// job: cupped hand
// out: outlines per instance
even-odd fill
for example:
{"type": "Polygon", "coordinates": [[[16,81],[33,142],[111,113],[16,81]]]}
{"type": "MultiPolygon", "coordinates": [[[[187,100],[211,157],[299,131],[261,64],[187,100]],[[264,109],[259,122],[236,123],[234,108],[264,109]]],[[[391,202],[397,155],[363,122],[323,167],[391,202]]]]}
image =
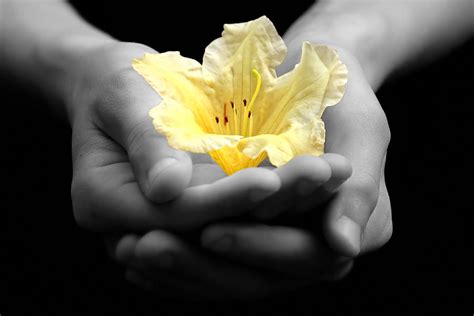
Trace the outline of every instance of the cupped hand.
{"type": "Polygon", "coordinates": [[[247,169],[227,178],[215,164],[195,162],[194,166],[189,154],[169,147],[166,140],[154,130],[148,111],[161,101],[159,96],[131,67],[133,58],[142,57],[145,52],[154,53],[152,49],[140,44],[112,42],[81,53],[76,64],[71,65],[71,91],[67,106],[70,121],[73,131],[72,142],[73,164],[72,199],[75,218],[81,226],[98,231],[136,230],[141,231],[159,228],[175,230],[184,230],[199,226],[212,220],[240,214],[280,188],[280,180],[273,172],[260,168],[247,169]]]}
{"type": "MultiPolygon", "coordinates": [[[[107,238],[108,247],[113,258],[127,267],[126,277],[132,282],[146,288],[153,288],[163,295],[176,298],[186,294],[193,298],[233,298],[248,299],[267,296],[298,288],[311,283],[339,279],[349,271],[352,265],[351,259],[336,255],[315,233],[310,233],[302,229],[286,226],[265,225],[261,223],[226,223],[221,221],[205,229],[200,241],[162,230],[154,230],[143,235],[139,233],[107,238]]],[[[294,201],[296,197],[300,199],[300,209],[296,201],[292,206],[285,203],[286,213],[292,212],[297,206],[299,213],[307,209],[310,197],[314,207],[323,203],[351,174],[350,164],[344,157],[334,154],[326,154],[320,157],[308,156],[297,157],[286,165],[271,171],[281,179],[281,189],[262,202],[254,204],[252,214],[256,209],[264,210],[266,200],[270,206],[286,201],[294,201]]],[[[205,181],[196,177],[196,181],[205,181]]]]}
{"type": "Polygon", "coordinates": [[[299,210],[316,216],[309,216],[304,228],[276,225],[225,223],[210,224],[202,233],[202,246],[224,258],[208,257],[194,245],[190,246],[176,236],[163,231],[154,231],[144,236],[128,235],[111,244],[117,259],[129,266],[128,278],[134,282],[149,287],[171,268],[175,273],[193,279],[198,276],[200,282],[194,283],[187,280],[169,280],[175,287],[185,286],[190,292],[194,290],[200,293],[198,284],[208,284],[203,288],[210,297],[214,293],[239,293],[246,298],[246,293],[266,295],[275,291],[300,286],[310,280],[337,279],[347,274],[352,265],[352,258],[362,253],[379,248],[389,240],[392,232],[391,209],[384,177],[386,153],[390,135],[386,117],[356,60],[346,53],[342,53],[342,57],[349,69],[349,79],[345,96],[338,106],[327,109],[324,116],[327,132],[326,154],[321,157],[300,157],[273,171],[281,178],[281,191],[294,198],[288,199],[273,195],[259,205],[255,213],[257,217],[269,219],[281,214],[295,213],[299,210]],[[160,264],[163,253],[172,254],[174,264],[160,264]],[[247,269],[252,268],[245,276],[236,272],[239,265],[247,269]],[[220,267],[226,267],[221,274],[212,273],[220,267]],[[193,265],[207,259],[208,265],[193,265]],[[329,203],[322,209],[321,204],[329,199],[329,203]],[[337,154],[345,155],[349,161],[337,154]],[[352,176],[346,181],[352,170],[352,176]]]}
{"type": "MultiPolygon", "coordinates": [[[[312,193],[309,198],[302,198],[301,193],[310,181],[316,167],[305,166],[303,161],[293,161],[275,170],[282,182],[282,190],[288,187],[293,191],[294,198],[288,201],[281,200],[278,195],[271,196],[261,204],[255,215],[268,219],[278,215],[295,213],[299,210],[311,214],[317,213],[319,222],[310,222],[312,232],[305,231],[304,234],[322,232],[323,242],[329,246],[336,255],[351,258],[380,247],[390,239],[392,232],[392,222],[390,201],[385,181],[384,172],[387,149],[390,139],[390,132],[386,116],[356,59],[341,49],[340,54],[349,71],[349,77],[344,97],[338,105],[328,108],[323,117],[327,129],[326,152],[322,157],[331,167],[332,173],[330,180],[315,186],[309,186],[312,193]],[[295,185],[294,179],[300,179],[306,175],[306,180],[295,185]],[[328,200],[328,204],[322,209],[317,207],[328,200]],[[349,160],[350,164],[343,157],[349,160]]],[[[239,260],[245,260],[256,256],[246,252],[250,249],[261,256],[273,248],[268,226],[262,230],[256,229],[249,231],[248,227],[240,225],[215,224],[207,227],[203,234],[206,245],[225,236],[233,236],[236,240],[232,251],[227,251],[226,255],[239,260]],[[251,234],[255,238],[247,238],[251,234]]],[[[283,232],[278,235],[281,240],[294,240],[294,235],[303,234],[301,230],[290,232],[285,236],[283,232]]],[[[260,262],[270,261],[262,258],[253,261],[260,262]]]]}

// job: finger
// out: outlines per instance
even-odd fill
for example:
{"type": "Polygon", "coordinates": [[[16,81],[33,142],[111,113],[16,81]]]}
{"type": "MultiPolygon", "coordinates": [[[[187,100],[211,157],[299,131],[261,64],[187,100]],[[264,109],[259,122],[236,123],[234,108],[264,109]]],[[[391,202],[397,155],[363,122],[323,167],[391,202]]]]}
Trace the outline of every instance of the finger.
{"type": "MultiPolygon", "coordinates": [[[[114,139],[126,150],[140,188],[147,198],[158,203],[171,200],[180,194],[188,185],[191,178],[192,164],[188,154],[170,147],[165,138],[157,133],[148,114],[149,110],[161,102],[159,95],[134,71],[131,66],[114,75],[103,89],[101,103],[96,109],[97,124],[103,131],[114,139]]],[[[130,56],[130,61],[134,57],[140,57],[144,52],[137,52],[137,56],[130,56]]]]}
{"type": "Polygon", "coordinates": [[[182,151],[175,150],[169,146],[165,138],[159,135],[153,129],[150,122],[135,128],[135,136],[131,136],[130,142],[127,148],[128,155],[133,168],[136,179],[142,191],[147,198],[157,203],[161,203],[172,200],[181,194],[190,182],[192,174],[192,163],[188,154],[182,151]]]}
{"type": "Polygon", "coordinates": [[[349,100],[344,104],[330,108],[326,112],[326,126],[329,134],[335,137],[328,138],[327,151],[341,154],[351,161],[353,168],[353,173],[350,179],[343,184],[337,192],[334,199],[329,204],[325,218],[324,233],[329,244],[333,249],[343,255],[352,257],[359,254],[361,247],[361,243],[367,223],[376,205],[378,199],[382,165],[389,141],[390,135],[386,118],[375,96],[363,82],[355,82],[348,86],[344,100],[349,100]]]}
{"type": "MultiPolygon", "coordinates": [[[[122,252],[125,257],[130,258],[125,276],[128,281],[146,290],[152,290],[158,293],[161,297],[174,298],[180,298],[187,294],[195,299],[206,298],[225,298],[227,295],[220,289],[210,288],[207,283],[201,282],[197,282],[196,278],[186,278],[178,269],[177,273],[170,273],[172,263],[169,259],[162,257],[170,254],[160,254],[160,252],[165,252],[171,247],[173,252],[180,252],[179,247],[177,248],[172,245],[166,247],[160,246],[161,239],[157,242],[152,240],[151,236],[143,237],[141,246],[137,248],[137,239],[135,235],[124,235],[121,240],[113,239],[114,247],[121,250],[115,250],[116,253],[122,252]],[[133,247],[131,242],[133,239],[133,247]],[[134,254],[137,253],[138,257],[134,254]]],[[[332,281],[339,280],[348,274],[353,264],[353,260],[335,260],[329,265],[319,265],[322,267],[318,270],[317,277],[314,273],[316,269],[312,269],[313,275],[309,275],[313,279],[317,278],[322,281],[332,281]]],[[[298,264],[290,266],[292,270],[297,270],[302,266],[298,264]]],[[[308,277],[308,275],[297,274],[301,276],[308,277]]],[[[276,255],[271,255],[272,260],[276,255]]],[[[288,249],[290,253],[292,249],[288,249]]]]}
{"type": "Polygon", "coordinates": [[[273,170],[278,175],[281,181],[281,188],[279,192],[267,200],[255,210],[255,215],[261,219],[267,219],[278,215],[292,206],[311,195],[315,190],[330,179],[331,175],[331,168],[327,161],[319,157],[306,155],[297,157],[293,159],[286,164],[273,170]]]}
{"type": "MultiPolygon", "coordinates": [[[[137,245],[141,238],[133,234],[126,234],[119,238],[107,236],[106,241],[107,247],[111,249],[108,251],[113,253],[112,257],[118,262],[128,267],[125,273],[125,277],[128,281],[145,290],[152,290],[164,298],[179,298],[186,294],[192,295],[194,299],[204,298],[203,293],[209,293],[204,288],[202,284],[196,283],[196,280],[187,278],[182,275],[171,274],[169,269],[160,269],[160,265],[153,266],[154,262],[149,260],[139,260],[136,255],[137,245]]],[[[138,248],[138,253],[144,250],[142,245],[142,249],[138,248]]],[[[170,262],[165,260],[165,266],[170,262]]]]}
{"type": "Polygon", "coordinates": [[[73,184],[73,201],[75,217],[79,224],[92,230],[119,230],[123,229],[146,230],[157,228],[167,228],[181,230],[192,228],[213,220],[239,215],[245,213],[258,202],[277,191],[280,186],[280,181],[277,175],[271,171],[260,168],[249,168],[236,173],[231,176],[222,178],[212,183],[199,185],[187,188],[181,196],[170,202],[158,205],[151,202],[143,196],[136,182],[130,164],[125,162],[96,167],[90,167],[97,163],[97,159],[93,159],[79,172],[75,172],[73,184]]]}
{"type": "MultiPolygon", "coordinates": [[[[153,275],[158,270],[161,274],[166,273],[180,276],[189,280],[193,280],[195,284],[200,284],[201,291],[205,291],[214,296],[218,295],[235,298],[244,296],[247,297],[266,296],[279,290],[288,282],[282,281],[277,278],[270,280],[260,274],[244,267],[240,267],[215,259],[197,251],[197,249],[190,247],[174,236],[166,232],[155,230],[142,237],[138,243],[135,250],[135,257],[144,268],[144,274],[149,275],[153,275]]],[[[180,282],[185,285],[188,282],[180,282]]]]}
{"type": "Polygon", "coordinates": [[[203,246],[222,255],[246,264],[263,268],[295,277],[315,280],[325,275],[328,268],[350,259],[337,255],[321,241],[307,231],[291,227],[243,224],[216,224],[204,229],[201,239],[203,246]]]}
{"type": "Polygon", "coordinates": [[[105,238],[105,242],[109,255],[118,262],[125,265],[130,263],[133,258],[133,252],[139,239],[138,235],[132,234],[127,234],[123,236],[108,236],[105,238]]]}
{"type": "Polygon", "coordinates": [[[235,173],[231,176],[220,179],[210,184],[192,187],[187,189],[185,195],[174,203],[182,212],[180,219],[176,216],[178,222],[173,225],[180,225],[181,221],[186,226],[186,219],[181,218],[186,216],[197,222],[204,223],[213,220],[235,215],[239,215],[253,207],[259,202],[264,200],[279,190],[281,183],[279,177],[269,170],[258,168],[248,168],[235,173]],[[194,205],[195,209],[186,208],[185,205],[194,205]],[[235,214],[236,210],[240,212],[235,214]]]}
{"type": "Polygon", "coordinates": [[[223,170],[218,165],[211,163],[197,163],[193,162],[193,173],[191,181],[189,185],[190,187],[205,184],[210,184],[223,178],[227,176],[223,170]]]}
{"type": "Polygon", "coordinates": [[[314,211],[319,206],[328,201],[332,197],[334,193],[352,174],[352,167],[350,161],[342,155],[331,153],[326,153],[320,156],[323,159],[328,163],[331,169],[331,177],[307,197],[299,200],[295,208],[298,212],[305,212],[314,211]]]}
{"type": "Polygon", "coordinates": [[[116,261],[128,267],[125,273],[125,277],[128,281],[145,290],[152,290],[158,293],[161,297],[168,298],[181,298],[185,293],[189,293],[193,298],[197,299],[200,297],[199,293],[205,293],[202,285],[196,284],[195,280],[190,280],[178,275],[172,275],[166,270],[153,269],[144,264],[137,259],[135,252],[140,237],[134,234],[127,234],[120,237],[114,236],[108,236],[105,240],[108,251],[116,261]]]}
{"type": "Polygon", "coordinates": [[[352,169],[351,162],[345,157],[341,155],[333,153],[326,153],[320,156],[323,159],[328,163],[331,169],[331,177],[319,188],[326,192],[331,193],[335,191],[338,188],[350,177],[352,173],[352,169]]]}

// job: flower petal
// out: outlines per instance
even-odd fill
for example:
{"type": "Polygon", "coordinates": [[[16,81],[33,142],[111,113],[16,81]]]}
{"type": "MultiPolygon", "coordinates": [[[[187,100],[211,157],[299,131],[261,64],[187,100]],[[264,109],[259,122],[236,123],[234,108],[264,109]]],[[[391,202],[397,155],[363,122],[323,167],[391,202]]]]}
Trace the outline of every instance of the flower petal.
{"type": "Polygon", "coordinates": [[[309,124],[292,128],[285,132],[278,135],[270,134],[263,134],[252,137],[245,138],[240,140],[237,147],[241,152],[250,158],[254,159],[262,155],[263,151],[267,154],[270,162],[277,167],[283,165],[296,156],[304,154],[310,154],[318,156],[324,153],[325,130],[323,120],[316,118],[309,124]]]}
{"type": "MultiPolygon", "coordinates": [[[[326,107],[335,105],[341,100],[344,94],[345,90],[345,86],[347,82],[347,78],[348,72],[347,68],[340,60],[337,51],[327,46],[313,46],[313,48],[318,55],[322,63],[324,63],[330,74],[327,87],[322,104],[323,108],[322,107],[323,112],[326,107]]],[[[303,45],[312,45],[308,43],[303,45]]]]}
{"type": "Polygon", "coordinates": [[[216,114],[211,102],[206,92],[207,88],[202,76],[202,67],[198,62],[192,59],[183,57],[177,52],[167,52],[159,54],[145,54],[142,59],[135,59],[133,62],[134,69],[143,76],[146,80],[160,95],[164,99],[169,98],[178,102],[192,110],[198,123],[207,132],[216,132],[216,127],[214,119],[216,114]]]}
{"type": "Polygon", "coordinates": [[[256,81],[251,71],[255,69],[260,73],[262,81],[262,90],[266,90],[276,78],[275,68],[283,61],[287,51],[286,46],[269,19],[264,16],[250,22],[224,25],[224,30],[221,37],[212,42],[206,49],[203,59],[203,76],[207,84],[214,90],[217,103],[221,104],[232,101],[239,107],[250,101],[256,86],[256,81]]]}
{"type": "Polygon", "coordinates": [[[216,163],[223,169],[226,174],[230,175],[242,169],[246,168],[255,167],[259,165],[266,157],[266,152],[262,151],[260,155],[258,155],[254,158],[250,158],[246,155],[242,154],[236,147],[229,147],[225,146],[215,151],[209,152],[209,154],[216,163]]]}
{"type": "Polygon", "coordinates": [[[241,136],[233,135],[210,134],[204,131],[197,122],[193,111],[182,104],[172,99],[165,99],[157,106],[152,109],[149,114],[153,119],[153,123],[156,130],[167,137],[170,146],[182,150],[198,153],[205,153],[216,150],[225,146],[236,146],[241,136]]]}
{"type": "Polygon", "coordinates": [[[335,104],[340,100],[344,92],[344,85],[347,79],[347,71],[344,65],[340,62],[336,52],[328,47],[313,46],[308,41],[303,44],[301,61],[292,71],[278,78],[273,86],[264,97],[258,108],[254,110],[255,125],[260,128],[255,130],[256,133],[265,134],[279,134],[292,126],[307,125],[315,118],[320,118],[326,106],[335,104]]]}

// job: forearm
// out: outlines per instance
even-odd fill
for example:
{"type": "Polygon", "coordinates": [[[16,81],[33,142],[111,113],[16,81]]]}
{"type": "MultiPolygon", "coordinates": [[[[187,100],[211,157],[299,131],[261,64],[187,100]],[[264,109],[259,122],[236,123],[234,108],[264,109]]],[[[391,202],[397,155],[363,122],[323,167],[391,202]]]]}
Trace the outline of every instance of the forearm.
{"type": "Polygon", "coordinates": [[[113,41],[111,37],[96,29],[81,18],[66,2],[58,0],[38,0],[34,1],[22,0],[1,0],[0,15],[0,73],[14,77],[40,90],[56,105],[59,112],[65,112],[61,106],[67,97],[71,86],[70,82],[72,78],[71,73],[81,55],[86,51],[99,45],[113,41]]]}
{"type": "Polygon", "coordinates": [[[324,43],[336,46],[348,51],[358,59],[371,85],[375,89],[393,72],[409,65],[416,65],[431,60],[472,35],[473,31],[473,2],[469,0],[408,0],[404,1],[388,0],[324,0],[318,2],[299,19],[293,25],[284,36],[289,48],[289,57],[296,60],[299,53],[299,47],[304,39],[319,43],[324,43]]]}

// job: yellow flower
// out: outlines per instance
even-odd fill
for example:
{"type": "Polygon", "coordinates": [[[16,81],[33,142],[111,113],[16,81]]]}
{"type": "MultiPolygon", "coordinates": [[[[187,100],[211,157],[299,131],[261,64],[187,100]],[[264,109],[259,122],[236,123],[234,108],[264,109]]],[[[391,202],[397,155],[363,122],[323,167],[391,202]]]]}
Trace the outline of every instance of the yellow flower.
{"type": "Polygon", "coordinates": [[[206,48],[202,65],[195,60],[183,57],[177,52],[167,52],[159,54],[147,54],[141,59],[133,60],[133,66],[162,97],[162,102],[150,111],[155,129],[167,137],[169,144],[175,148],[197,153],[208,153],[229,175],[243,168],[258,166],[267,156],[273,165],[280,166],[297,155],[306,154],[320,155],[324,152],[325,130],[321,117],[325,108],[335,104],[342,98],[347,77],[347,69],[340,61],[336,51],[326,46],[314,46],[308,42],[303,43],[301,61],[292,71],[280,77],[276,76],[275,69],[283,61],[287,51],[285,44],[268,18],[263,17],[246,23],[224,25],[222,36],[214,41],[206,48]]]}

